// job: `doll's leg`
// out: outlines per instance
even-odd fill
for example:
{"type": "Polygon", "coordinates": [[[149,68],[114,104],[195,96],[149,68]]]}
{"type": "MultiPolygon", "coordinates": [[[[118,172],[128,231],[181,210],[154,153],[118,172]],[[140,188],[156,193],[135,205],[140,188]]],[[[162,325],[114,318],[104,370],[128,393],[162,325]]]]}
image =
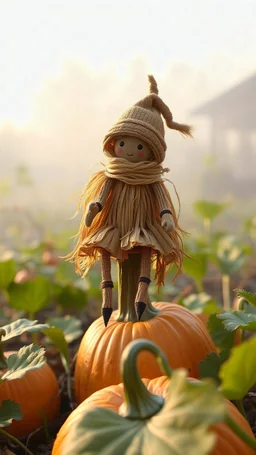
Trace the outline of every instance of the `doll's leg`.
{"type": "Polygon", "coordinates": [[[102,303],[102,314],[104,321],[106,327],[111,316],[113,310],[112,305],[112,293],[113,283],[111,275],[111,265],[110,254],[107,250],[102,250],[102,259],[101,266],[102,280],[101,285],[103,302],[102,303]]]}
{"type": "Polygon", "coordinates": [[[148,299],[148,287],[151,281],[150,279],[151,263],[151,248],[143,247],[142,250],[141,262],[140,273],[138,288],[135,301],[135,308],[138,319],[140,320],[143,313],[146,307],[148,299]]]}

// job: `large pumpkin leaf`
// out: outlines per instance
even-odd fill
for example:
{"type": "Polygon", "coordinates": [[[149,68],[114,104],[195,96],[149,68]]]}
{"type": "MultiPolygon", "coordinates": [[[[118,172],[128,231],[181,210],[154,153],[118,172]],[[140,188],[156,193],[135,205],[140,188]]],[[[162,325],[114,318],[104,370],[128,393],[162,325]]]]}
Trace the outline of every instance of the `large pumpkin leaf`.
{"type": "Polygon", "coordinates": [[[11,424],[13,419],[17,420],[21,420],[22,416],[21,409],[19,404],[11,400],[3,400],[0,406],[0,428],[6,427],[10,425],[11,424]]]}
{"type": "Polygon", "coordinates": [[[22,378],[27,372],[43,367],[46,362],[45,353],[44,348],[31,344],[32,345],[22,347],[17,353],[11,355],[6,359],[7,365],[7,371],[3,375],[0,380],[0,384],[5,380],[12,380],[22,378]]]}
{"type": "Polygon", "coordinates": [[[254,293],[248,292],[243,289],[235,289],[234,291],[236,292],[238,297],[247,300],[252,306],[256,307],[256,293],[254,293]]]}
{"type": "Polygon", "coordinates": [[[0,261],[0,289],[7,289],[10,284],[13,280],[15,276],[16,272],[16,266],[14,261],[12,260],[8,260],[6,261],[0,261]]]}
{"type": "Polygon", "coordinates": [[[97,408],[87,413],[71,428],[63,449],[63,455],[83,455],[87,453],[101,455],[147,455],[151,453],[159,453],[163,455],[183,455],[187,452],[191,455],[206,455],[210,453],[214,445],[216,436],[207,430],[209,426],[224,419],[225,409],[223,398],[212,383],[196,384],[188,384],[184,370],[176,370],[173,375],[166,403],[161,412],[148,420],[130,420],[122,417],[107,409],[97,408]]]}
{"type": "Polygon", "coordinates": [[[52,318],[48,320],[49,325],[60,329],[63,331],[65,339],[66,339],[67,343],[70,343],[76,339],[80,337],[83,332],[81,328],[81,321],[78,319],[74,317],[68,315],[64,317],[52,318]]]}
{"type": "Polygon", "coordinates": [[[187,297],[183,298],[180,299],[178,303],[196,314],[200,314],[204,313],[207,314],[211,314],[219,312],[220,310],[216,303],[212,298],[211,296],[203,292],[202,293],[196,294],[191,294],[187,297]]]}
{"type": "MultiPolygon", "coordinates": [[[[81,335],[81,329],[79,333],[80,321],[75,318],[68,317],[64,318],[55,318],[56,320],[61,320],[65,321],[62,324],[63,327],[50,327],[49,324],[37,324],[37,321],[32,321],[25,319],[21,319],[0,328],[5,331],[5,336],[2,336],[2,342],[6,341],[13,337],[18,336],[25,332],[33,333],[32,332],[40,331],[50,339],[55,346],[59,349],[61,357],[65,370],[69,372],[69,354],[67,342],[81,335]],[[67,330],[65,335],[63,329],[67,330]]],[[[55,321],[53,317],[51,323],[55,321]]],[[[59,321],[59,325],[61,325],[60,321],[59,321]]]]}
{"type": "Polygon", "coordinates": [[[73,282],[77,279],[77,275],[75,271],[75,267],[70,263],[66,261],[62,261],[58,266],[55,277],[57,281],[64,282],[73,282]]]}
{"type": "Polygon", "coordinates": [[[64,308],[82,308],[87,305],[88,299],[87,300],[87,295],[85,291],[80,289],[77,287],[68,284],[63,286],[61,291],[57,297],[58,303],[64,308]]]}
{"type": "Polygon", "coordinates": [[[248,253],[247,249],[243,246],[239,246],[235,243],[233,237],[227,236],[220,240],[216,253],[216,261],[218,265],[222,275],[230,275],[240,270],[244,265],[246,261],[248,253]]]}
{"type": "Polygon", "coordinates": [[[206,275],[208,262],[208,258],[206,254],[197,252],[190,252],[187,254],[191,255],[191,258],[187,257],[184,257],[183,264],[183,269],[185,273],[193,278],[196,282],[200,289],[201,288],[202,288],[201,284],[202,278],[206,275]]]}
{"type": "Polygon", "coordinates": [[[48,328],[50,326],[47,324],[39,324],[38,325],[37,320],[31,321],[27,319],[23,318],[15,321],[9,324],[2,327],[1,327],[5,332],[5,336],[2,337],[2,342],[6,341],[17,336],[19,336],[25,332],[29,332],[30,333],[38,331],[41,331],[48,328]]]}
{"type": "Polygon", "coordinates": [[[219,373],[220,368],[223,363],[228,359],[231,351],[225,348],[217,356],[217,354],[213,352],[207,355],[205,359],[200,362],[199,367],[199,375],[200,379],[207,378],[211,378],[213,379],[218,383],[216,384],[220,384],[219,373]]]}
{"type": "Polygon", "coordinates": [[[33,314],[42,309],[46,307],[49,302],[51,291],[51,282],[43,276],[39,276],[31,281],[26,282],[21,284],[12,283],[9,289],[9,304],[16,309],[25,311],[33,314]]]}
{"type": "Polygon", "coordinates": [[[244,330],[251,331],[255,331],[256,333],[256,314],[251,314],[245,313],[242,311],[228,311],[222,313],[216,316],[221,320],[222,320],[225,327],[228,331],[233,331],[239,328],[241,328],[244,330]]]}
{"type": "Polygon", "coordinates": [[[211,220],[213,219],[222,212],[224,211],[228,204],[224,203],[220,204],[209,201],[203,200],[199,200],[194,203],[194,208],[197,214],[199,214],[201,217],[206,218],[211,220]]]}
{"type": "Polygon", "coordinates": [[[256,337],[253,338],[232,349],[230,357],[221,367],[220,372],[220,377],[222,380],[222,388],[225,395],[228,399],[235,400],[241,400],[246,394],[256,383],[256,337]]]}
{"type": "Polygon", "coordinates": [[[218,319],[219,315],[213,314],[209,317],[208,324],[208,329],[210,333],[211,337],[216,345],[220,347],[229,349],[233,347],[235,342],[235,333],[230,331],[225,327],[220,319],[218,319]]]}

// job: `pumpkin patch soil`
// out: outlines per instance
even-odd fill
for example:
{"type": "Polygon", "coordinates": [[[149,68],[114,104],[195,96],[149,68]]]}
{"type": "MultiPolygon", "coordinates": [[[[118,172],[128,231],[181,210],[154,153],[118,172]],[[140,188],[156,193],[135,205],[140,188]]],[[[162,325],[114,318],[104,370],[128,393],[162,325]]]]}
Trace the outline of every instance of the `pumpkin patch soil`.
{"type": "MultiPolygon", "coordinates": [[[[53,442],[59,429],[70,413],[76,406],[75,401],[70,401],[67,394],[66,379],[58,350],[52,346],[45,346],[47,358],[49,363],[57,375],[60,387],[61,399],[61,411],[59,417],[48,425],[47,434],[44,429],[39,429],[22,441],[32,451],[34,455],[50,455],[51,453],[53,442]]],[[[244,407],[250,424],[255,435],[256,435],[256,385],[244,398],[244,407]]],[[[73,315],[78,317],[82,322],[82,328],[85,332],[89,326],[100,314],[100,309],[98,303],[91,301],[83,313],[75,314],[69,311],[73,315]]],[[[31,343],[31,337],[27,334],[23,334],[20,338],[15,338],[4,344],[6,350],[16,350],[25,344],[31,343]]],[[[7,449],[16,455],[24,455],[24,451],[10,442],[2,439],[0,442],[0,455],[10,455],[7,449]]],[[[217,277],[215,275],[212,280],[207,279],[205,284],[207,288],[206,292],[219,298],[220,289],[216,288],[217,277]]],[[[70,358],[73,359],[72,364],[72,382],[73,380],[74,368],[77,351],[80,343],[80,338],[69,345],[70,349],[70,358]]],[[[190,294],[192,286],[190,279],[183,275],[180,279],[179,286],[186,292],[186,288],[190,294]]],[[[38,321],[44,321],[50,316],[54,316],[55,311],[54,307],[45,310],[37,315],[38,321]]],[[[252,292],[256,292],[256,276],[250,276],[248,290],[252,292]]],[[[241,280],[233,280],[237,282],[232,284],[232,289],[241,286],[241,280]]],[[[247,290],[246,284],[242,283],[244,288],[245,286],[247,290]]],[[[7,311],[10,310],[6,307],[7,311]]]]}

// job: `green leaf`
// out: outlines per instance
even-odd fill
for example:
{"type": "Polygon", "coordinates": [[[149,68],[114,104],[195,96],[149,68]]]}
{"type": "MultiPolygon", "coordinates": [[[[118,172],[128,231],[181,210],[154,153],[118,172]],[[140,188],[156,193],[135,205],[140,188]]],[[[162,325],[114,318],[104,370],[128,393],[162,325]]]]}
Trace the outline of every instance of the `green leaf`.
{"type": "Polygon", "coordinates": [[[0,289],[7,289],[10,284],[13,280],[15,276],[16,272],[16,266],[14,261],[13,260],[9,260],[7,261],[0,261],[0,289]]]}
{"type": "Polygon", "coordinates": [[[16,309],[25,311],[33,314],[42,309],[46,307],[49,303],[50,296],[51,290],[51,282],[44,277],[40,276],[31,281],[26,282],[21,284],[12,283],[9,289],[9,293],[10,299],[9,301],[10,305],[16,309]]]}
{"type": "Polygon", "coordinates": [[[213,352],[207,355],[205,359],[204,360],[200,362],[199,367],[200,379],[207,378],[211,378],[215,380],[218,384],[220,384],[219,373],[220,368],[223,363],[228,359],[231,351],[226,348],[221,351],[219,355],[213,352]]]}
{"type": "Polygon", "coordinates": [[[231,349],[234,345],[235,341],[235,333],[227,330],[220,319],[218,319],[219,315],[212,314],[209,318],[208,323],[208,329],[213,340],[215,345],[220,347],[223,348],[231,349]]]}
{"type": "Polygon", "coordinates": [[[88,295],[93,298],[98,299],[102,298],[101,297],[101,293],[102,293],[100,286],[101,278],[100,273],[97,272],[92,270],[92,273],[88,274],[85,278],[84,281],[86,290],[88,295]]]}
{"type": "Polygon", "coordinates": [[[207,218],[211,220],[213,219],[222,212],[223,212],[228,205],[229,204],[223,204],[225,203],[220,204],[208,201],[203,200],[199,200],[194,203],[194,208],[197,214],[204,218],[207,218]]]}
{"type": "Polygon", "coordinates": [[[196,294],[191,294],[187,297],[179,299],[179,304],[180,304],[196,314],[203,314],[201,313],[210,314],[215,313],[219,311],[219,308],[214,300],[207,294],[203,292],[202,293],[196,294]]]}
{"type": "Polygon", "coordinates": [[[87,294],[82,290],[76,287],[69,285],[67,285],[62,288],[62,290],[57,297],[58,303],[64,308],[82,308],[87,305],[87,294]]]}
{"type": "Polygon", "coordinates": [[[251,238],[255,240],[256,238],[256,216],[253,217],[245,220],[244,225],[246,231],[251,237],[251,238]]]}
{"type": "Polygon", "coordinates": [[[77,274],[75,273],[75,269],[74,265],[66,261],[62,261],[58,266],[56,273],[56,280],[62,282],[74,282],[77,278],[77,274]]]}
{"type": "Polygon", "coordinates": [[[236,292],[238,297],[241,298],[245,299],[248,302],[255,307],[256,307],[256,293],[254,293],[248,292],[243,289],[235,289],[234,291],[236,292]]]}
{"type": "Polygon", "coordinates": [[[46,362],[45,356],[45,352],[44,348],[31,344],[32,345],[22,347],[18,352],[9,356],[6,360],[8,368],[8,372],[4,373],[0,380],[0,383],[5,380],[12,380],[22,378],[27,372],[43,367],[46,362]]]}
{"type": "Polygon", "coordinates": [[[21,420],[22,419],[22,415],[20,405],[14,401],[10,400],[3,400],[0,406],[0,428],[6,427],[10,425],[11,424],[13,419],[17,420],[21,420]]]}
{"type": "Polygon", "coordinates": [[[183,455],[189,451],[189,455],[206,455],[210,453],[214,445],[216,437],[213,433],[208,431],[208,427],[224,419],[225,407],[223,398],[213,383],[193,384],[188,384],[184,370],[176,370],[173,375],[165,405],[159,413],[147,420],[129,420],[107,409],[101,408],[96,408],[83,415],[70,429],[63,450],[63,455],[84,455],[84,453],[102,455],[146,455],[152,453],[158,453],[162,455],[183,455]]]}
{"type": "Polygon", "coordinates": [[[7,196],[11,194],[12,192],[12,188],[11,183],[9,179],[4,179],[0,181],[0,195],[5,196],[7,196]]]}
{"type": "Polygon", "coordinates": [[[245,330],[256,332],[256,314],[251,314],[245,313],[242,311],[229,311],[221,313],[217,317],[221,320],[222,320],[224,325],[227,330],[232,332],[233,331],[241,327],[244,331],[245,330]]]}
{"type": "Polygon", "coordinates": [[[68,345],[63,332],[60,328],[52,327],[50,327],[42,331],[47,338],[49,338],[53,344],[57,347],[60,352],[61,357],[63,365],[67,373],[68,371],[69,373],[69,356],[68,345]]]}
{"type": "Polygon", "coordinates": [[[61,329],[63,332],[67,343],[70,343],[81,336],[83,332],[81,328],[81,321],[78,319],[74,317],[68,315],[64,317],[54,318],[52,318],[48,320],[49,325],[61,329]]]}
{"type": "Polygon", "coordinates": [[[206,254],[197,252],[196,253],[192,252],[187,253],[193,258],[191,259],[187,257],[184,257],[183,264],[183,269],[186,274],[192,277],[195,281],[200,283],[207,271],[208,259],[206,254]]]}
{"type": "Polygon", "coordinates": [[[256,384],[256,337],[253,338],[232,349],[229,360],[223,364],[220,370],[220,377],[222,381],[222,388],[226,397],[231,400],[241,400],[251,388],[256,384]]]}
{"type": "Polygon", "coordinates": [[[244,265],[246,261],[248,253],[244,246],[239,246],[235,243],[235,239],[231,236],[226,236],[219,241],[216,253],[216,261],[221,271],[222,275],[230,275],[240,270],[244,265]]]}
{"type": "Polygon", "coordinates": [[[32,332],[41,331],[49,327],[48,324],[38,324],[36,319],[34,322],[27,319],[20,319],[2,327],[0,328],[5,331],[5,335],[2,339],[3,342],[8,340],[17,336],[19,336],[25,332],[32,333],[32,332]]]}
{"type": "Polygon", "coordinates": [[[33,183],[33,181],[31,178],[29,173],[29,169],[25,166],[24,165],[20,165],[16,167],[16,174],[17,184],[22,186],[23,185],[25,186],[34,184],[33,183]]]}

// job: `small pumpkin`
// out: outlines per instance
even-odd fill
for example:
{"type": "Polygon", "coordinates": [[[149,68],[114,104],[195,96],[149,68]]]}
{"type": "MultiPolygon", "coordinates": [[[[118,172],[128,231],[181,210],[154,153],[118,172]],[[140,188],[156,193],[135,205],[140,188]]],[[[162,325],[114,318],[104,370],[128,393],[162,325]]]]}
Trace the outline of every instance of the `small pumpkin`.
{"type": "MultiPolygon", "coordinates": [[[[167,395],[172,381],[167,375],[152,379],[140,379],[136,365],[137,355],[143,349],[149,350],[156,355],[165,372],[169,374],[167,359],[157,346],[147,340],[142,339],[133,342],[127,347],[122,358],[123,384],[113,385],[96,392],[84,401],[72,412],[59,431],[53,447],[52,455],[65,455],[70,452],[74,455],[82,453],[98,454],[102,452],[114,454],[118,453],[142,455],[146,453],[143,440],[147,439],[148,435],[141,434],[138,441],[138,435],[131,432],[129,441],[121,440],[126,429],[117,419],[113,428],[110,423],[108,428],[108,420],[101,422],[100,408],[105,408],[130,419],[136,425],[138,434],[144,422],[145,431],[150,431],[151,421],[156,430],[150,434],[151,453],[171,454],[176,453],[186,453],[177,449],[178,444],[175,438],[179,436],[170,428],[162,434],[167,438],[165,451],[161,450],[158,437],[161,441],[160,431],[164,431],[165,424],[172,418],[176,421],[180,438],[186,438],[186,418],[182,413],[182,405],[179,409],[177,414],[161,417],[163,402],[168,400],[167,395]],[[86,437],[83,442],[83,451],[74,452],[70,435],[75,428],[88,414],[87,423],[89,427],[83,426],[83,432],[86,437]],[[129,451],[124,451],[125,445],[130,444],[129,451]],[[153,420],[159,418],[158,424],[153,420]],[[181,428],[179,428],[179,419],[181,423],[181,428]],[[175,442],[171,442],[173,435],[175,442]],[[182,426],[184,423],[184,435],[182,426]]],[[[209,429],[217,436],[210,452],[205,452],[200,450],[200,454],[205,453],[213,455],[254,455],[254,450],[235,434],[226,423],[221,422],[212,425],[209,429]]],[[[220,397],[223,407],[223,415],[227,414],[246,434],[253,436],[250,426],[232,403],[220,397]]],[[[196,406],[200,408],[201,418],[205,419],[204,413],[211,414],[211,403],[208,404],[209,408],[201,408],[197,400],[195,407],[188,418],[189,423],[193,418],[193,414],[197,412],[196,406]]],[[[179,401],[179,391],[177,387],[174,393],[175,401],[179,401]]],[[[201,381],[189,379],[192,384],[201,385],[201,381]]],[[[215,389],[212,394],[206,394],[206,401],[211,400],[215,389]]],[[[192,443],[193,449],[190,453],[197,453],[192,443]]],[[[194,428],[192,423],[190,430],[193,434],[194,428]]],[[[189,403],[185,401],[185,405],[188,409],[189,403]]],[[[109,421],[112,416],[109,412],[109,421]]]]}
{"type": "MultiPolygon", "coordinates": [[[[21,406],[22,420],[18,421],[14,420],[6,429],[7,432],[16,437],[24,437],[41,426],[43,426],[45,421],[48,422],[52,420],[58,415],[60,407],[60,399],[58,381],[51,367],[46,363],[40,368],[29,371],[21,378],[8,381],[3,381],[0,385],[0,406],[2,401],[10,399],[16,402],[21,406]]],[[[3,353],[7,358],[16,351],[8,351],[3,353]]],[[[1,369],[0,376],[1,378],[1,369]]]]}
{"type": "MultiPolygon", "coordinates": [[[[120,369],[120,362],[122,353],[128,343],[139,338],[144,338],[156,343],[166,355],[170,364],[175,368],[183,367],[189,371],[189,376],[199,378],[199,363],[211,352],[218,352],[204,325],[195,314],[180,305],[164,302],[158,302],[153,305],[149,304],[144,312],[142,321],[133,322],[137,319],[132,306],[125,306],[122,299],[119,303],[119,310],[113,313],[107,327],[105,327],[102,317],[94,321],[85,334],[81,342],[78,352],[75,371],[75,388],[76,398],[79,403],[99,389],[121,382],[120,369]]],[[[138,366],[141,377],[153,378],[162,375],[159,367],[153,360],[151,352],[142,352],[138,360],[138,366]]]]}

